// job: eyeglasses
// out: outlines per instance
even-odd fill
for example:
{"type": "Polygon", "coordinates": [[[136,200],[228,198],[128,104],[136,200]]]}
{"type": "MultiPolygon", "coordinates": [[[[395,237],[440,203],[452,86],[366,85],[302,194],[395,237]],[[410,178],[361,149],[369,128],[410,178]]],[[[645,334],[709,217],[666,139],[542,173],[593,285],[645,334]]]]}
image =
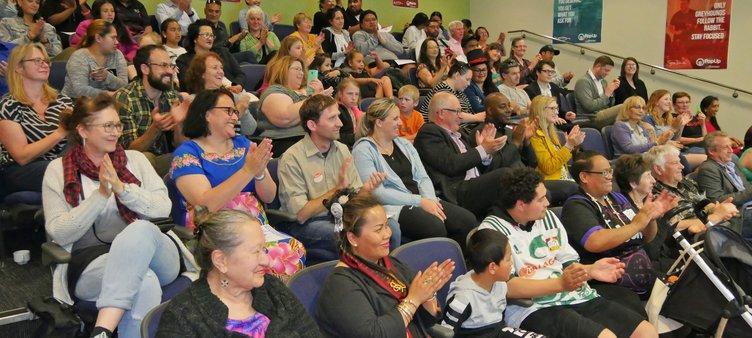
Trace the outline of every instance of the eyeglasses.
{"type": "Polygon", "coordinates": [[[461,113],[461,108],[456,109],[446,108],[441,109],[444,111],[448,111],[458,115],[461,113]]]}
{"type": "Polygon", "coordinates": [[[212,107],[212,109],[218,109],[223,111],[229,116],[230,116],[234,115],[239,116],[239,112],[236,108],[232,107],[222,107],[214,106],[216,107],[212,107]]]}
{"type": "Polygon", "coordinates": [[[479,68],[473,68],[472,70],[473,72],[482,73],[487,73],[488,71],[488,69],[486,68],[481,69],[479,68]]]}
{"type": "Polygon", "coordinates": [[[106,133],[111,133],[115,131],[120,132],[122,132],[124,126],[120,123],[106,122],[108,123],[94,124],[88,124],[88,126],[97,127],[102,127],[106,133]]]}
{"type": "Polygon", "coordinates": [[[44,58],[38,57],[36,58],[26,59],[22,59],[21,62],[33,62],[36,66],[40,66],[43,64],[50,66],[51,60],[48,58],[44,58]]]}
{"type": "Polygon", "coordinates": [[[558,111],[559,107],[557,106],[546,106],[545,109],[547,110],[551,110],[558,111]]]}
{"type": "Polygon", "coordinates": [[[198,36],[208,39],[212,39],[216,37],[215,36],[213,33],[199,33],[198,36]]]}
{"type": "Polygon", "coordinates": [[[601,175],[605,177],[609,177],[613,176],[613,172],[614,172],[613,168],[609,168],[601,171],[583,171],[587,173],[588,173],[601,175]]]}
{"type": "Polygon", "coordinates": [[[150,66],[156,66],[162,68],[169,68],[173,70],[177,69],[177,65],[175,64],[164,62],[162,63],[149,63],[150,66]]]}
{"type": "Polygon", "coordinates": [[[556,73],[556,71],[552,69],[542,69],[540,72],[552,75],[556,73]]]}

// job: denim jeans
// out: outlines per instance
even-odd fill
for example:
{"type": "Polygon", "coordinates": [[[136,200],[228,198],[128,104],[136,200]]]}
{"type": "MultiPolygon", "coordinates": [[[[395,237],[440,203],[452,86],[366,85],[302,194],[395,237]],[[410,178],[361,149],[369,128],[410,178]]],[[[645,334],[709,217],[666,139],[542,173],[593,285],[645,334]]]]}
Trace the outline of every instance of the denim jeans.
{"type": "Polygon", "coordinates": [[[148,311],[161,303],[162,292],[161,287],[174,281],[178,276],[180,267],[179,256],[176,245],[152,223],[142,220],[137,220],[127,226],[114,240],[108,253],[97,258],[88,265],[77,282],[75,290],[76,298],[97,302],[97,308],[110,307],[125,309],[126,311],[118,326],[118,336],[123,338],[140,337],[140,323],[148,311]]]}

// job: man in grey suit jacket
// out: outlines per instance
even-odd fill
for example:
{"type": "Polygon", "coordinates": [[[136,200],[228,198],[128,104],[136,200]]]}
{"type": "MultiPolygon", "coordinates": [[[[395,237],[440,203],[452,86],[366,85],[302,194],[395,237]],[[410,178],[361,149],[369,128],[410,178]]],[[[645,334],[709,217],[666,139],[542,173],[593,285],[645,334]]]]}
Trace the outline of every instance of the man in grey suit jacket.
{"type": "MultiPolygon", "coordinates": [[[[704,190],[708,199],[719,201],[723,201],[729,198],[733,198],[733,202],[741,212],[742,205],[752,200],[752,187],[732,160],[732,141],[725,132],[719,131],[715,131],[705,136],[706,152],[709,158],[698,167],[697,181],[700,188],[704,190]]],[[[739,232],[742,227],[742,219],[743,211],[740,214],[730,220],[733,228],[739,232]]],[[[745,225],[746,231],[751,231],[750,225],[745,225]]]]}
{"type": "Polygon", "coordinates": [[[591,69],[588,70],[585,75],[576,82],[574,90],[578,114],[591,114],[591,121],[598,130],[605,126],[613,124],[620,109],[621,105],[614,105],[614,92],[619,86],[619,80],[615,79],[608,84],[605,79],[614,67],[614,62],[609,56],[601,56],[596,58],[591,69]]]}

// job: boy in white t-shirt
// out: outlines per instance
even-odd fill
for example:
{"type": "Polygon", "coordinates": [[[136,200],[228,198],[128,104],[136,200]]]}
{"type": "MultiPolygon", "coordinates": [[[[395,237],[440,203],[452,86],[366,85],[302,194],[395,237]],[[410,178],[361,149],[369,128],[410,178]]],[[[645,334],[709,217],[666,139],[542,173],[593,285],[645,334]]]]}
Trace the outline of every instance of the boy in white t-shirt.
{"type": "Polygon", "coordinates": [[[659,337],[656,329],[639,314],[621,305],[601,297],[586,282],[591,279],[614,283],[624,272],[624,265],[616,257],[603,258],[587,265],[579,263],[579,256],[569,243],[566,230],[554,213],[548,210],[547,192],[541,174],[530,168],[516,168],[504,173],[501,178],[501,186],[506,188],[498,197],[494,211],[480,224],[479,229],[493,229],[507,236],[511,247],[514,276],[507,282],[508,288],[507,296],[512,299],[532,299],[532,306],[509,305],[505,312],[506,323],[511,326],[534,331],[550,337],[659,337]]]}
{"type": "Polygon", "coordinates": [[[507,237],[500,232],[490,229],[480,229],[471,235],[467,244],[468,261],[473,270],[461,276],[451,283],[442,325],[453,329],[456,337],[538,338],[544,336],[534,333],[505,326],[503,314],[506,305],[507,283],[512,272],[512,256],[507,237]]]}

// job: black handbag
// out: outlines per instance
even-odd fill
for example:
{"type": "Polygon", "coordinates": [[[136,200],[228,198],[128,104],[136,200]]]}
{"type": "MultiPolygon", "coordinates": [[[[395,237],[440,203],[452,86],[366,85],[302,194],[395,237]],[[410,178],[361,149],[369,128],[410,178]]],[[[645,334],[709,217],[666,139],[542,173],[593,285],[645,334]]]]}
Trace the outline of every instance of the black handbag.
{"type": "Polygon", "coordinates": [[[83,322],[79,316],[75,313],[72,307],[57,300],[51,297],[39,297],[27,302],[28,309],[39,318],[42,324],[34,333],[34,337],[54,338],[61,337],[86,337],[85,327],[83,322]]]}

